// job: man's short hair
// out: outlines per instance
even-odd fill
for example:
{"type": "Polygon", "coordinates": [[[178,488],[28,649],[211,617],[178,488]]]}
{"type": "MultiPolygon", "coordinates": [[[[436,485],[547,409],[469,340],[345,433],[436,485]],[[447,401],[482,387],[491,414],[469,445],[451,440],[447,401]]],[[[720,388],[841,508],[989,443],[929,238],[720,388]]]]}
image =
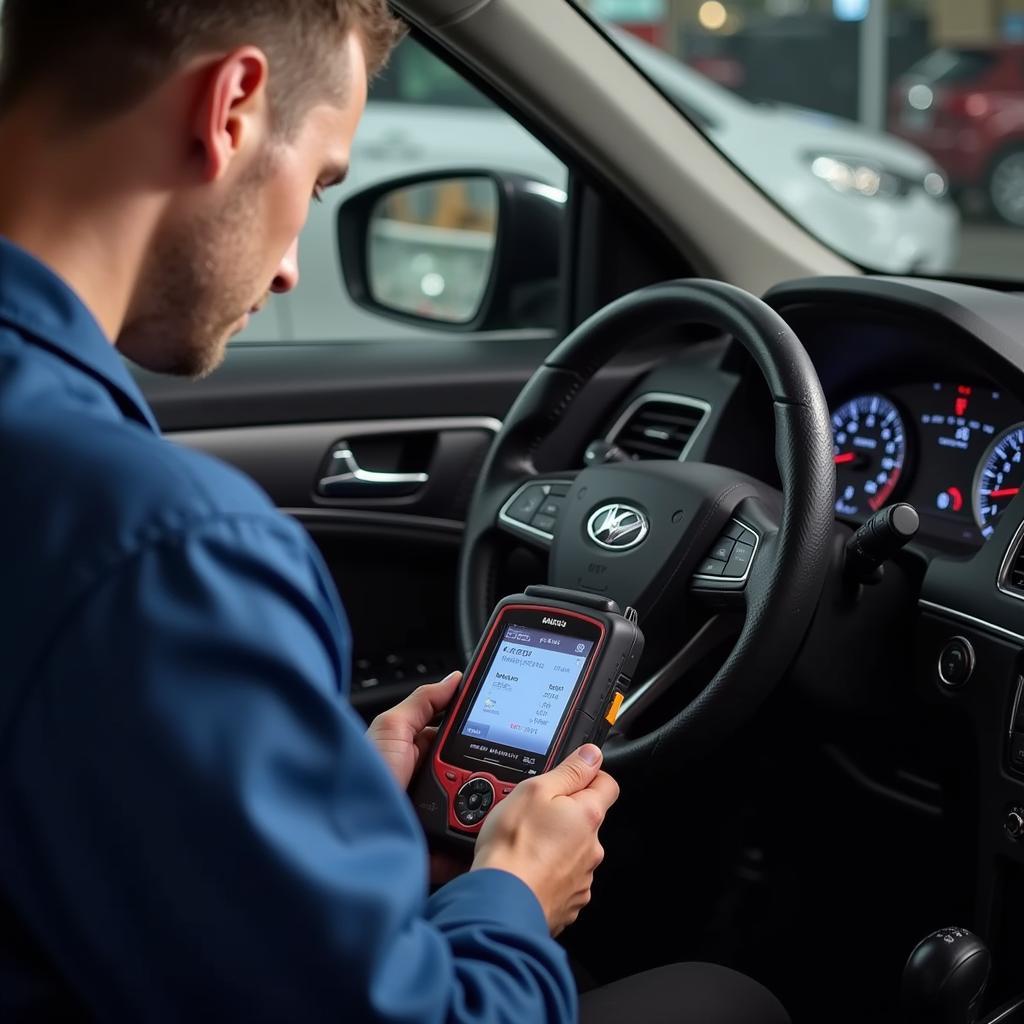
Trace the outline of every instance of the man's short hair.
{"type": "Polygon", "coordinates": [[[266,52],[270,64],[269,95],[275,130],[288,134],[312,104],[329,96],[340,99],[345,84],[343,40],[354,29],[362,42],[370,75],[381,68],[401,34],[400,24],[392,15],[385,0],[4,0],[0,0],[0,112],[40,86],[54,92],[74,123],[98,121],[130,109],[175,70],[198,55],[252,43],[266,52]]]}

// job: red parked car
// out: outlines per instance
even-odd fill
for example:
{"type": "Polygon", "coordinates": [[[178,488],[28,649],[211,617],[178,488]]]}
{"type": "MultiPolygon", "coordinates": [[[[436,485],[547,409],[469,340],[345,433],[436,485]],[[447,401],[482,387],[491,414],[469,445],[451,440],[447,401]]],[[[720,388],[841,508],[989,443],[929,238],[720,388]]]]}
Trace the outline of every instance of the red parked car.
{"type": "Polygon", "coordinates": [[[929,151],[946,172],[954,189],[979,188],[986,196],[992,211],[1007,223],[1024,227],[1024,44],[1008,44],[989,47],[942,48],[922,59],[896,82],[890,98],[889,130],[929,151]]]}

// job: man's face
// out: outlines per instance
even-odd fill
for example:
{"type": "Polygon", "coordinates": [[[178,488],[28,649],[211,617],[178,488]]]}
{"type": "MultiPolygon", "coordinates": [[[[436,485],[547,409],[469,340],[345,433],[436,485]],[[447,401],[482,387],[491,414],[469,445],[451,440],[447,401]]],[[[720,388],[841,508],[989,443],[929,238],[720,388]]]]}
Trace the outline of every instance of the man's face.
{"type": "Polygon", "coordinates": [[[128,320],[118,340],[118,349],[130,359],[153,371],[196,377],[208,375],[222,362],[229,339],[243,329],[272,293],[290,291],[298,282],[298,236],[305,223],[312,197],[341,179],[347,170],[350,147],[366,103],[367,79],[362,47],[353,33],[348,39],[347,66],[350,79],[343,103],[323,102],[311,108],[290,138],[265,138],[260,151],[236,169],[231,176],[196,199],[172,207],[152,246],[128,320]]]}

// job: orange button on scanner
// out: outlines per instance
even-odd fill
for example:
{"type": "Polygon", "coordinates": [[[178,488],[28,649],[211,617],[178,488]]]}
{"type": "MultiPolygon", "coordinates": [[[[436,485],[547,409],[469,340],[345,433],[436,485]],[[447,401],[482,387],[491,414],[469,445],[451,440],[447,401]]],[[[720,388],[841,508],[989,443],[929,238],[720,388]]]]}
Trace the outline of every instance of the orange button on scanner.
{"type": "Polygon", "coordinates": [[[623,702],[625,698],[623,692],[616,692],[606,715],[606,720],[610,725],[614,725],[623,702]]]}

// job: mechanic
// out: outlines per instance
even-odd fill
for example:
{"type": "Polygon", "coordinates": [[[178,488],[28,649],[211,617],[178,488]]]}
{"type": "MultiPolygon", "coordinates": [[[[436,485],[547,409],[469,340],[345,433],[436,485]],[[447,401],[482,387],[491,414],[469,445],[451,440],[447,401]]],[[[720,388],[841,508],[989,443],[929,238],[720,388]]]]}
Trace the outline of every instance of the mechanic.
{"type": "MultiPolygon", "coordinates": [[[[97,1018],[117,1020],[571,1021],[580,1001],[558,935],[585,907],[602,853],[597,830],[618,792],[595,747],[584,747],[550,774],[524,784],[490,816],[470,868],[431,893],[427,844],[404,790],[459,677],[426,687],[364,729],[347,701],[351,641],[346,619],[324,564],[302,528],[276,511],[253,483],[226,465],[166,443],[122,356],[151,371],[201,377],[221,363],[228,340],[267,299],[297,284],[297,241],[311,199],[344,176],[369,77],[383,63],[400,30],[380,0],[6,0],[0,32],[0,465],[6,499],[0,509],[0,712],[0,1016],[4,1021],[97,1018]]],[[[756,984],[723,968],[682,964],[634,977],[582,997],[585,1020],[785,1021],[782,1007],[756,984]]]]}

